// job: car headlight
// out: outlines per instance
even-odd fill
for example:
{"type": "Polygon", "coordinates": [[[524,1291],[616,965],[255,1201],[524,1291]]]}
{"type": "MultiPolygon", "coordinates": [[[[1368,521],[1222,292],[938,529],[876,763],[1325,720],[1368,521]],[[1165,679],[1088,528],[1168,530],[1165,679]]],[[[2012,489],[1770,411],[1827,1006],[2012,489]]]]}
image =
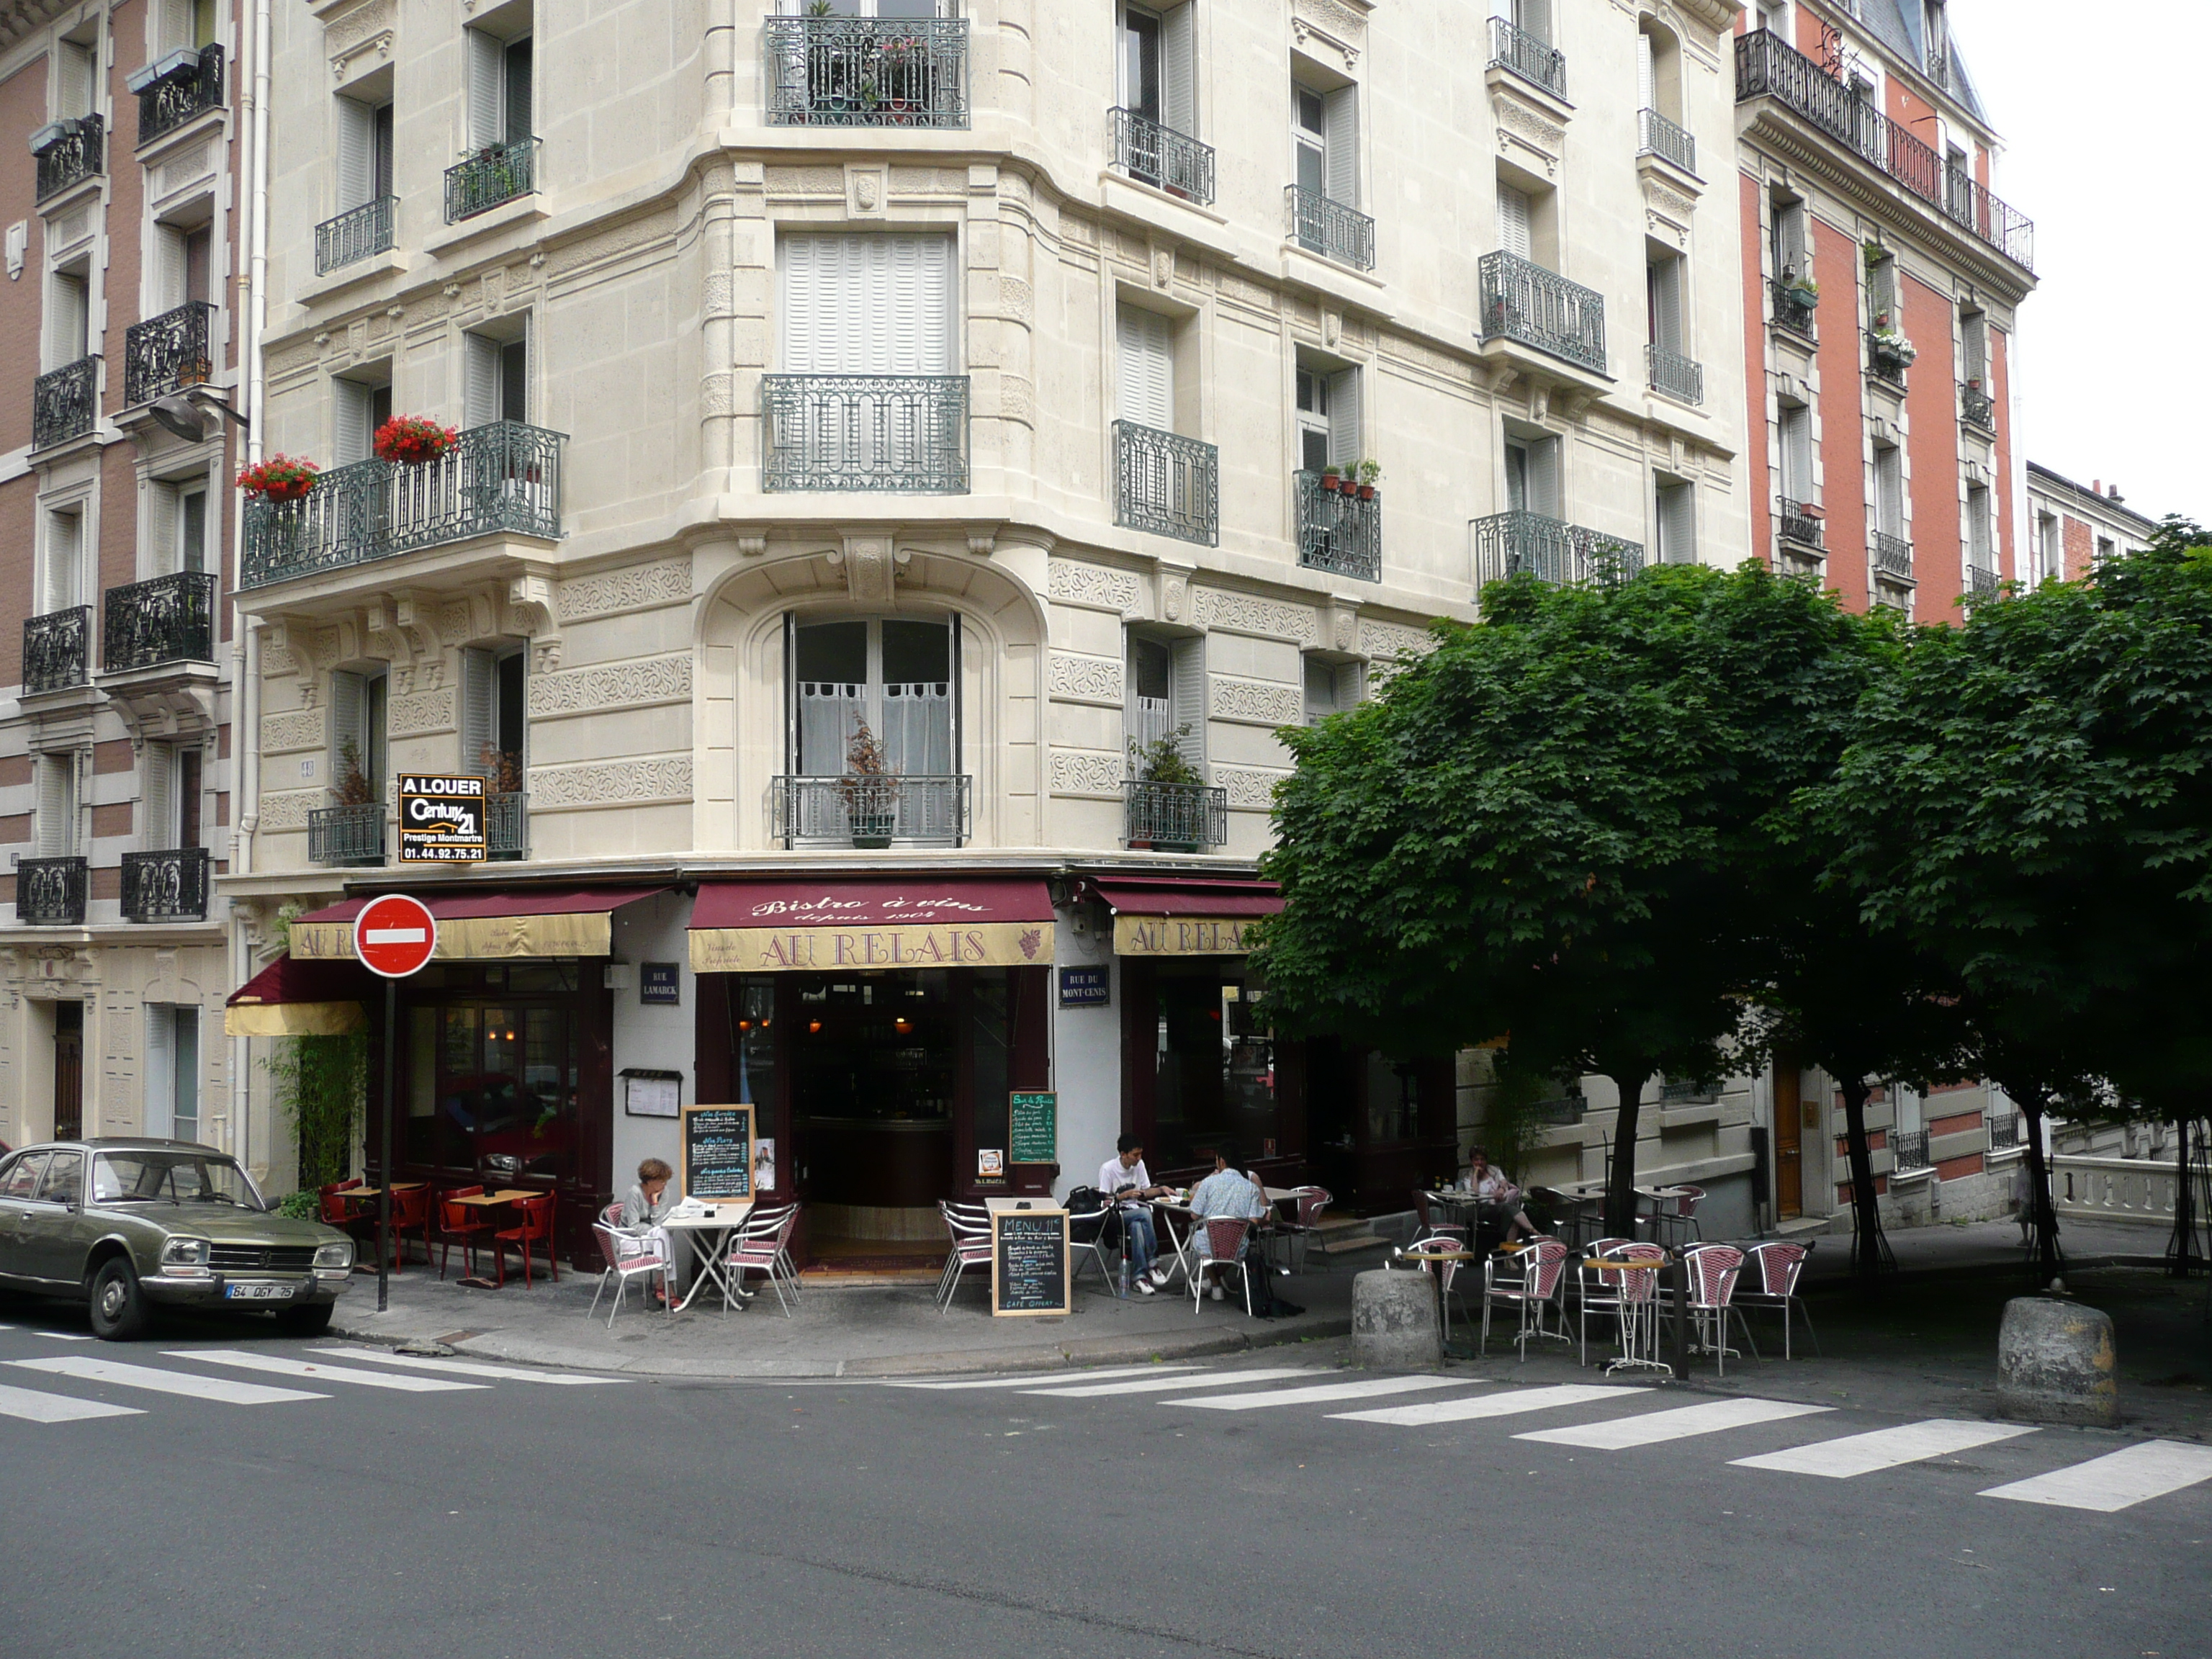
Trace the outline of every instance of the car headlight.
{"type": "Polygon", "coordinates": [[[164,1243],[160,1260],[163,1267],[206,1267],[210,1257],[210,1243],[205,1240],[176,1237],[164,1243]]]}
{"type": "Polygon", "coordinates": [[[354,1258],[354,1245],[349,1241],[339,1241],[319,1246],[313,1257],[316,1268],[344,1270],[351,1268],[354,1258]]]}

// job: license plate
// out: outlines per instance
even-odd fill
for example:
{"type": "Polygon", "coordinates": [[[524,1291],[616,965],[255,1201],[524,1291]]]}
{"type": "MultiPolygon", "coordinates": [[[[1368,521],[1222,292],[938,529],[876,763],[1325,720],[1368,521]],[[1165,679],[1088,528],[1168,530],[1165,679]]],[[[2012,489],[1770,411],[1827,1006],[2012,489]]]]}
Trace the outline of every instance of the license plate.
{"type": "Polygon", "coordinates": [[[295,1286],[281,1284],[232,1284],[224,1287],[227,1299],[250,1301],[276,1301],[291,1299],[296,1291],[295,1286]]]}

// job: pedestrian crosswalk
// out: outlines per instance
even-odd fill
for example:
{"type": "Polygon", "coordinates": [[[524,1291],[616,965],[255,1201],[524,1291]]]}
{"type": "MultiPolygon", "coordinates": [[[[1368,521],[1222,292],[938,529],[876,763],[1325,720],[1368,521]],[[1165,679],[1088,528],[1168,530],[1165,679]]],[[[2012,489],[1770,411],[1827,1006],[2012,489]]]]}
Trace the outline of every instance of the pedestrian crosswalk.
{"type": "Polygon", "coordinates": [[[70,1357],[7,1361],[19,1368],[88,1382],[240,1406],[264,1405],[328,1398],[323,1394],[238,1382],[231,1379],[89,1357],[70,1357]]]}
{"type": "Polygon", "coordinates": [[[1738,1466],[1844,1479],[1946,1455],[2035,1432],[2027,1427],[1957,1419],[1932,1419],[1732,1461],[1738,1466]]]}
{"type": "Polygon", "coordinates": [[[2081,1463],[1984,1491],[1978,1495],[2110,1513],[2212,1480],[2212,1449],[2161,1440],[2136,1444],[2081,1463]]]}
{"type": "Polygon", "coordinates": [[[1568,1427],[1523,1432],[1514,1437],[1518,1439],[1606,1450],[1627,1449],[1828,1411],[1830,1407],[1759,1399],[1730,1399],[1568,1427]]]}

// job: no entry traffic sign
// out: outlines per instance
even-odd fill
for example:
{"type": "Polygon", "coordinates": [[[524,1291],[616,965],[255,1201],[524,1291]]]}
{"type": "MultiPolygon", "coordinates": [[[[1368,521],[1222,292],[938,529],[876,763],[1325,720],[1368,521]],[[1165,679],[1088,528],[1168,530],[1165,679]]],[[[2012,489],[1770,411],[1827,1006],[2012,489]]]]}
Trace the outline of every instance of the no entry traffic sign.
{"type": "Polygon", "coordinates": [[[353,929],[356,957],[370,970],[389,980],[412,976],[429,962],[436,948],[437,927],[434,916],[422,901],[405,895],[386,895],[371,900],[357,915],[353,929]]]}

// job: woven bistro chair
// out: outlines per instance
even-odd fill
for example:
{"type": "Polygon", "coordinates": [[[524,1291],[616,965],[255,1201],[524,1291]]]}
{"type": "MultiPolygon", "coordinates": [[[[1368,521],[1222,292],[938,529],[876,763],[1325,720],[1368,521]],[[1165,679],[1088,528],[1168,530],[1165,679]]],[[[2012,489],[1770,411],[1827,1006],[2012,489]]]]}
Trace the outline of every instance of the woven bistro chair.
{"type": "Polygon", "coordinates": [[[1251,1233],[1251,1222],[1245,1218],[1231,1217],[1206,1217],[1198,1224],[1193,1242],[1200,1251],[1189,1280],[1194,1296],[1194,1316],[1202,1310],[1207,1267],[1237,1269],[1248,1316],[1252,1311],[1249,1279],[1243,1273],[1241,1256],[1251,1233]]]}
{"type": "Polygon", "coordinates": [[[796,1227],[799,1207],[795,1202],[776,1206],[760,1206],[750,1212],[738,1231],[725,1264],[740,1287],[745,1272],[763,1273],[778,1296],[780,1306],[787,1319],[799,1299],[799,1284],[788,1251],[789,1241],[796,1227]]]}
{"type": "Polygon", "coordinates": [[[1715,1355],[1717,1375],[1724,1376],[1725,1357],[1735,1351],[1727,1345],[1728,1322],[1733,1313],[1755,1358],[1759,1354],[1741,1312],[1731,1305],[1745,1258],[1743,1252],[1730,1245],[1714,1243],[1692,1246],[1683,1254],[1687,1273],[1687,1306],[1692,1315],[1698,1347],[1715,1355]]]}
{"type": "MultiPolygon", "coordinates": [[[[1312,1242],[1319,1237],[1321,1216],[1334,1201],[1333,1195],[1324,1188],[1309,1184],[1292,1189],[1291,1195],[1295,1208],[1293,1218],[1279,1221],[1274,1234],[1285,1243],[1285,1265],[1297,1273],[1304,1273],[1312,1242]]],[[[1328,1258],[1324,1251],[1323,1264],[1327,1268],[1328,1258]]]]}
{"type": "Polygon", "coordinates": [[[1530,1241],[1513,1257],[1487,1256],[1482,1262],[1485,1278],[1480,1353],[1486,1353],[1493,1306],[1502,1305],[1515,1308],[1520,1323],[1514,1340],[1525,1364],[1527,1342],[1547,1338],[1569,1343],[1563,1306],[1558,1331],[1547,1328],[1544,1310],[1559,1303],[1570,1250],[1558,1239],[1540,1236],[1530,1241]]]}
{"type": "Polygon", "coordinates": [[[991,1228],[988,1209],[983,1206],[958,1205],[940,1200],[939,1209],[948,1231],[951,1246],[935,1297],[941,1314],[948,1311],[961,1278],[970,1266],[981,1266],[988,1272],[992,1261],[991,1228]]]}
{"type": "MultiPolygon", "coordinates": [[[[1439,1281],[1438,1293],[1442,1320],[1442,1337],[1446,1343],[1449,1341],[1449,1297],[1453,1295],[1462,1262],[1455,1259],[1441,1259],[1465,1253],[1465,1243],[1444,1236],[1419,1240],[1393,1251],[1395,1260],[1415,1265],[1421,1271],[1436,1274],[1439,1281]]],[[[1462,1313],[1466,1311],[1462,1297],[1462,1313]]]]}
{"type": "MultiPolygon", "coordinates": [[[[607,1322],[610,1330],[620,1310],[629,1281],[635,1277],[659,1277],[661,1292],[672,1316],[676,1298],[670,1293],[669,1263],[664,1255],[647,1251],[637,1240],[622,1233],[603,1219],[593,1224],[592,1231],[605,1261],[588,1316],[592,1317],[610,1276],[613,1277],[618,1291],[607,1322]]],[[[612,1206],[618,1216],[619,1206],[612,1206]]]]}
{"type": "Polygon", "coordinates": [[[1434,1214],[1431,1197],[1425,1190],[1417,1188],[1411,1192],[1413,1205],[1418,1221],[1418,1228],[1413,1243],[1418,1243],[1438,1237],[1455,1240],[1463,1247],[1468,1237],[1468,1227],[1460,1223],[1437,1220],[1434,1214]]]}
{"type": "Polygon", "coordinates": [[[1818,1355],[1821,1351],[1807,1309],[1797,1293],[1797,1283],[1809,1249],[1805,1246],[1784,1241],[1771,1241],[1753,1246],[1745,1253],[1745,1281],[1735,1291],[1734,1304],[1741,1318],[1747,1310],[1776,1310],[1781,1312],[1784,1327],[1785,1360],[1793,1358],[1790,1332],[1793,1314],[1803,1319],[1818,1355]]]}

